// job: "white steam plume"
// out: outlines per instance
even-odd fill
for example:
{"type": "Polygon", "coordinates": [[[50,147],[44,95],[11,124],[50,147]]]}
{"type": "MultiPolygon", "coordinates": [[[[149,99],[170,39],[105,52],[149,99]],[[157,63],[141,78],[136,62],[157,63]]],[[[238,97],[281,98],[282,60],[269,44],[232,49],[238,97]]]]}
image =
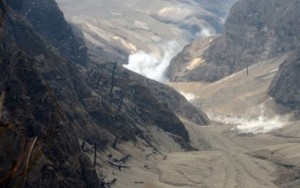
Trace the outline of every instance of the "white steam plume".
{"type": "Polygon", "coordinates": [[[192,101],[192,100],[196,99],[196,95],[192,94],[194,93],[183,92],[185,91],[180,91],[180,94],[184,96],[188,101],[192,101]]]}
{"type": "Polygon", "coordinates": [[[145,76],[148,78],[153,79],[160,82],[166,82],[167,80],[165,73],[169,65],[171,60],[173,57],[179,50],[179,46],[177,42],[173,41],[167,44],[166,47],[163,47],[162,50],[164,52],[163,57],[159,58],[152,54],[149,54],[143,51],[139,51],[135,53],[130,55],[129,58],[128,64],[124,65],[124,67],[137,73],[145,76]]]}
{"type": "Polygon", "coordinates": [[[260,106],[259,110],[261,114],[255,117],[239,116],[237,117],[233,116],[217,115],[214,113],[209,112],[208,114],[209,118],[215,121],[218,121],[226,124],[230,124],[235,125],[232,129],[232,130],[236,130],[241,133],[253,133],[255,134],[260,133],[264,133],[269,132],[273,130],[281,128],[287,125],[288,123],[288,116],[285,117],[283,116],[267,117],[264,113],[264,107],[260,106]]]}
{"type": "Polygon", "coordinates": [[[205,38],[213,36],[217,35],[216,34],[216,33],[215,29],[208,27],[204,26],[206,25],[201,25],[201,31],[197,32],[195,35],[196,38],[205,38]]]}

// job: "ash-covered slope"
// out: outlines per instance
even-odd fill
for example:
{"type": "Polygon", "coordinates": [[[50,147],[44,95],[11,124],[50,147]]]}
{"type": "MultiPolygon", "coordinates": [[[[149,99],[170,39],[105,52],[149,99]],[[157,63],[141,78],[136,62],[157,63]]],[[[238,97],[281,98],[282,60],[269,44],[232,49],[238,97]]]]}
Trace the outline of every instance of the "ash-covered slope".
{"type": "Polygon", "coordinates": [[[79,142],[97,146],[99,152],[111,146],[115,138],[119,138],[119,143],[129,141],[143,140],[152,146],[152,134],[148,129],[155,127],[171,137],[181,146],[188,149],[189,135],[176,113],[197,123],[205,125],[209,122],[205,114],[197,110],[175,91],[166,86],[130,72],[118,65],[114,72],[114,63],[102,59],[102,63],[81,60],[88,59],[87,53],[81,50],[84,45],[74,34],[73,30],[68,26],[54,1],[43,1],[27,0],[24,7],[23,1],[8,1],[3,33],[1,37],[0,59],[1,73],[0,91],[1,97],[1,125],[0,129],[1,137],[1,166],[5,164],[5,168],[1,169],[0,174],[1,184],[12,186],[24,183],[22,178],[24,172],[28,173],[27,181],[31,186],[55,187],[64,185],[66,187],[101,187],[101,180],[99,180],[94,167],[90,165],[90,153],[82,152],[79,147],[79,142]],[[33,145],[32,159],[27,170],[23,162],[30,153],[29,149],[33,145]],[[43,21],[55,19],[63,26],[53,28],[43,21]],[[30,16],[23,12],[32,9],[40,17],[30,16]],[[48,36],[49,33],[57,33],[57,36],[53,35],[48,36]],[[40,9],[36,8],[37,4],[44,8],[40,9]],[[67,33],[68,38],[59,32],[67,33]],[[78,49],[80,56],[76,57],[78,49]],[[34,145],[34,139],[38,140],[34,145]]]}
{"type": "Polygon", "coordinates": [[[299,45],[300,35],[300,23],[299,19],[300,14],[299,10],[300,6],[300,2],[296,0],[289,0],[285,1],[275,0],[240,0],[233,6],[225,23],[225,29],[224,36],[217,38],[210,44],[208,48],[194,50],[190,47],[201,45],[202,41],[196,41],[196,45],[188,46],[185,50],[185,55],[189,56],[189,52],[193,57],[194,53],[193,50],[201,56],[195,56],[203,60],[190,70],[186,70],[184,75],[177,74],[177,71],[174,67],[180,66],[180,64],[187,64],[191,61],[183,61],[178,57],[173,59],[170,71],[170,77],[171,81],[184,80],[196,81],[201,80],[210,82],[218,80],[237,71],[241,70],[254,63],[270,59],[296,49],[299,45]]]}

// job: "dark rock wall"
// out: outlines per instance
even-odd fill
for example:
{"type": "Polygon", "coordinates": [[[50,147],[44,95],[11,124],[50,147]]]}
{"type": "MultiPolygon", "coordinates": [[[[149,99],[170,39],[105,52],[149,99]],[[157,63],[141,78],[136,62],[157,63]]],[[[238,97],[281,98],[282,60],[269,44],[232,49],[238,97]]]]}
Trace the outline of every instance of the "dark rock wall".
{"type": "MultiPolygon", "coordinates": [[[[277,0],[239,0],[232,8],[224,26],[224,35],[214,40],[210,45],[203,55],[205,63],[199,66],[185,76],[185,80],[196,81],[201,80],[211,82],[218,80],[237,71],[241,70],[247,67],[247,65],[251,65],[260,61],[270,59],[287,52],[292,51],[299,47],[300,35],[300,2],[297,0],[289,0],[285,1],[277,0]]],[[[174,63],[180,64],[180,61],[173,60],[174,63]]],[[[176,72],[172,72],[171,74],[176,74],[176,72]]]]}
{"type": "Polygon", "coordinates": [[[300,6],[300,2],[295,0],[282,1],[278,0],[241,0],[233,6],[225,24],[225,32],[224,37],[217,39],[207,51],[205,55],[206,61],[211,64],[223,67],[225,75],[244,69],[248,65],[264,60],[272,58],[295,49],[299,46],[300,34],[300,22],[299,18],[300,14],[299,10],[300,6]]]}
{"type": "Polygon", "coordinates": [[[10,46],[9,49],[0,48],[1,62],[0,67],[0,104],[1,108],[0,127],[0,157],[1,161],[0,178],[0,185],[6,187],[21,187],[25,186],[30,187],[99,187],[100,183],[95,170],[90,162],[80,150],[77,137],[70,123],[65,118],[59,105],[48,86],[46,85],[33,66],[35,60],[31,58],[22,51],[10,46]],[[26,167],[26,162],[32,146],[33,148],[27,168],[26,167]],[[33,145],[35,139],[38,141],[33,145]]]}
{"type": "Polygon", "coordinates": [[[288,59],[282,64],[278,72],[273,80],[268,92],[270,96],[274,98],[276,102],[290,109],[300,111],[300,53],[298,52],[296,53],[295,53],[288,59]]]}
{"type": "Polygon", "coordinates": [[[46,40],[60,52],[66,59],[71,60],[82,65],[86,65],[88,61],[87,53],[87,49],[82,39],[75,35],[71,26],[65,21],[63,14],[54,0],[25,0],[27,1],[19,0],[10,0],[6,2],[11,7],[17,12],[26,18],[26,20],[36,32],[46,40]]]}

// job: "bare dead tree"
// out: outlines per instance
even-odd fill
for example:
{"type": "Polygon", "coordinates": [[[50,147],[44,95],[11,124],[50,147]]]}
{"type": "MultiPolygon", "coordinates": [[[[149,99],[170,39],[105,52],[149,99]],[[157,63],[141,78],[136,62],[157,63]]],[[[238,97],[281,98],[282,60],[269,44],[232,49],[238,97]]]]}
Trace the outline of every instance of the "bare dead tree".
{"type": "Polygon", "coordinates": [[[25,185],[27,185],[28,171],[29,164],[32,152],[37,141],[38,137],[35,137],[31,145],[28,155],[26,162],[25,172],[24,179],[25,185]]]}
{"type": "Polygon", "coordinates": [[[96,163],[97,153],[97,144],[95,142],[94,149],[94,167],[96,167],[96,163]]]}
{"type": "Polygon", "coordinates": [[[249,65],[247,61],[246,67],[247,65],[246,69],[246,73],[248,77],[249,75],[249,65]]]}
{"type": "Polygon", "coordinates": [[[134,86],[132,86],[131,91],[130,99],[128,100],[132,101],[133,95],[134,97],[135,90],[134,86]]]}
{"type": "Polygon", "coordinates": [[[145,86],[149,85],[148,84],[148,78],[146,76],[144,82],[145,82],[145,86]]]}
{"type": "Polygon", "coordinates": [[[100,95],[98,95],[98,99],[97,104],[98,107],[101,105],[102,99],[100,95]]]}
{"type": "Polygon", "coordinates": [[[120,110],[123,104],[124,94],[121,93],[119,96],[119,101],[118,108],[118,112],[120,110]]]}
{"type": "Polygon", "coordinates": [[[81,149],[83,151],[85,146],[85,142],[82,142],[81,149]]]}
{"type": "Polygon", "coordinates": [[[114,150],[115,148],[116,150],[117,141],[118,143],[118,137],[116,135],[114,142],[112,146],[114,150]]]}
{"type": "Polygon", "coordinates": [[[132,157],[130,155],[126,155],[126,156],[118,160],[121,162],[125,164],[125,162],[126,164],[129,159],[130,158],[132,157]]]}
{"type": "Polygon", "coordinates": [[[112,94],[114,86],[115,72],[115,71],[117,67],[117,61],[115,61],[112,72],[111,83],[110,93],[109,94],[111,98],[112,96],[112,94]]]}
{"type": "Polygon", "coordinates": [[[165,93],[161,92],[159,94],[160,101],[164,102],[162,101],[164,101],[166,96],[165,93]]]}

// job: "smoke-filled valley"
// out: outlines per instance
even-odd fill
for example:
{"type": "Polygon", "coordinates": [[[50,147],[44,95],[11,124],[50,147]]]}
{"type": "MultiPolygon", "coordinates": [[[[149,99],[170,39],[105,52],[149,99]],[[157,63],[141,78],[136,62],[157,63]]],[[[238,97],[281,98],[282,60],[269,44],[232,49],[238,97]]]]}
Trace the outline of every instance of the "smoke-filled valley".
{"type": "Polygon", "coordinates": [[[300,27],[299,16],[300,3],[296,0],[190,0],[122,0],[25,0],[0,0],[0,187],[53,187],[156,188],[191,187],[208,188],[296,188],[300,186],[300,59],[299,52],[300,27]]]}

